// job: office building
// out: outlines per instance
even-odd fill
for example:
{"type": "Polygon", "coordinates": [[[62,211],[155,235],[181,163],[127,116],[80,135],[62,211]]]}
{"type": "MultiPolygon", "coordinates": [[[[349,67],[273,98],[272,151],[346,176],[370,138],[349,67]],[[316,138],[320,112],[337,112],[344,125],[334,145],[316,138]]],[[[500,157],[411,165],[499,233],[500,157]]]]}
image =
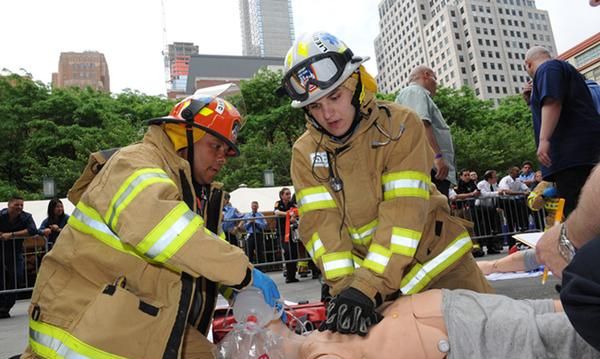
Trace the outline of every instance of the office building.
{"type": "Polygon", "coordinates": [[[480,99],[493,99],[496,104],[500,98],[519,93],[522,86],[528,79],[524,66],[525,53],[531,46],[540,45],[549,49],[552,54],[556,56],[556,48],[547,11],[537,9],[534,0],[382,0],[379,4],[380,32],[375,41],[375,49],[378,72],[377,79],[381,92],[394,93],[407,85],[409,73],[415,66],[423,64],[430,66],[435,72],[440,85],[455,88],[466,86],[471,87],[480,99]]]}
{"type": "Polygon", "coordinates": [[[267,57],[284,57],[294,41],[294,31],[291,0],[239,0],[241,23],[242,45],[242,53],[244,56],[267,57]]]}
{"type": "Polygon", "coordinates": [[[239,85],[240,81],[250,79],[254,76],[259,69],[264,68],[275,71],[279,70],[283,70],[283,57],[260,57],[240,56],[218,55],[191,55],[186,93],[193,94],[197,89],[207,87],[219,85],[225,83],[235,83],[239,85]]]}
{"type": "Polygon", "coordinates": [[[167,93],[169,98],[173,98],[180,97],[185,94],[187,79],[189,68],[189,63],[191,55],[196,55],[199,51],[199,47],[189,42],[175,42],[168,45],[168,49],[167,53],[168,57],[168,63],[170,80],[167,93]]]}
{"type": "Polygon", "coordinates": [[[594,35],[561,54],[557,58],[567,61],[575,67],[582,74],[588,79],[595,80],[596,82],[600,82],[600,31],[594,35]]]}
{"type": "Polygon", "coordinates": [[[56,88],[73,87],[77,87],[84,88],[89,86],[95,89],[110,92],[110,80],[108,66],[105,57],[102,53],[94,51],[87,51],[83,52],[62,52],[60,55],[58,72],[52,74],[52,86],[56,88]]]}

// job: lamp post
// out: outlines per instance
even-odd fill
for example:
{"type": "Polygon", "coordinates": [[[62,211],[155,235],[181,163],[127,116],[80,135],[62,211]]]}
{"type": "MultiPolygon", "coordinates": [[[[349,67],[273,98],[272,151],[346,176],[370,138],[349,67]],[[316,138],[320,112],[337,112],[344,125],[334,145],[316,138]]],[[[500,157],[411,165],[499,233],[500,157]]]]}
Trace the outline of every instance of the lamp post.
{"type": "Polygon", "coordinates": [[[43,180],[43,194],[45,198],[53,198],[55,195],[55,183],[54,178],[50,177],[44,177],[43,180]]]}
{"type": "Polygon", "coordinates": [[[264,185],[266,187],[273,187],[274,185],[274,174],[273,170],[268,169],[263,171],[264,185]]]}

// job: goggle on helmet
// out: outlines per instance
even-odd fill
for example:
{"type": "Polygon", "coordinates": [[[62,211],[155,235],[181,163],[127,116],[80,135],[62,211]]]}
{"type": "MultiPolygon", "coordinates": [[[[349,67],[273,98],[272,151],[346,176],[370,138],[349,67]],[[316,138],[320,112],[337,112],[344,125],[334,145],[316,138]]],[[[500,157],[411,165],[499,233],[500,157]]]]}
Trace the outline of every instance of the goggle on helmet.
{"type": "Polygon", "coordinates": [[[286,72],[283,78],[281,88],[286,94],[292,98],[292,107],[303,107],[318,100],[342,84],[352,73],[358,69],[363,62],[367,61],[368,57],[363,58],[355,56],[345,44],[334,36],[325,32],[318,32],[311,34],[304,34],[299,37],[286,55],[284,65],[286,72]]]}

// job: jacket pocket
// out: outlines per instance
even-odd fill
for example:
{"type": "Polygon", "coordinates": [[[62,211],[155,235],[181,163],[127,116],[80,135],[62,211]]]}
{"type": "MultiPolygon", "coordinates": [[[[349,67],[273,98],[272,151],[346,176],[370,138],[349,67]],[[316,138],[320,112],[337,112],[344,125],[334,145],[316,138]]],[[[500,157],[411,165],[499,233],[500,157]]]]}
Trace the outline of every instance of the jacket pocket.
{"type": "Polygon", "coordinates": [[[445,211],[438,209],[428,219],[427,226],[423,232],[422,242],[418,249],[415,257],[418,262],[423,264],[437,257],[448,249],[451,244],[456,240],[462,237],[467,230],[466,228],[471,222],[452,216],[445,211]]]}
{"type": "Polygon", "coordinates": [[[142,358],[161,357],[165,347],[168,334],[164,333],[164,342],[159,339],[158,331],[160,331],[165,318],[161,318],[163,308],[162,304],[155,302],[149,302],[141,299],[133,293],[119,285],[107,285],[96,296],[87,307],[79,319],[73,325],[72,333],[75,337],[88,344],[101,350],[129,358],[142,358]]]}

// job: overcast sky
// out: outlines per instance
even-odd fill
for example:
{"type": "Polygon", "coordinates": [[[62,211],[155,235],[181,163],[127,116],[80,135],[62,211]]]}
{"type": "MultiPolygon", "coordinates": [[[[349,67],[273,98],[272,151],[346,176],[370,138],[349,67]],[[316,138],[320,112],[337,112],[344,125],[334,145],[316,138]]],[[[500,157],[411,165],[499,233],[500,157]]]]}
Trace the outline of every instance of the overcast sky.
{"type": "MultiPolygon", "coordinates": [[[[92,50],[104,53],[109,66],[111,91],[118,92],[125,88],[137,89],[151,95],[165,93],[162,56],[163,42],[161,0],[106,0],[100,1],[78,0],[9,0],[0,2],[0,67],[19,73],[22,68],[33,74],[34,78],[49,84],[52,73],[57,71],[60,52],[92,50]]],[[[241,42],[238,0],[164,0],[166,9],[167,41],[193,42],[199,46],[199,53],[241,55],[241,42]]],[[[373,41],[378,32],[378,0],[292,0],[296,34],[318,30],[327,30],[346,42],[355,54],[372,56],[366,65],[374,75],[376,71],[373,41]]],[[[600,7],[593,8],[588,5],[588,0],[536,0],[537,8],[548,10],[558,51],[562,52],[600,31],[600,7]]]]}

